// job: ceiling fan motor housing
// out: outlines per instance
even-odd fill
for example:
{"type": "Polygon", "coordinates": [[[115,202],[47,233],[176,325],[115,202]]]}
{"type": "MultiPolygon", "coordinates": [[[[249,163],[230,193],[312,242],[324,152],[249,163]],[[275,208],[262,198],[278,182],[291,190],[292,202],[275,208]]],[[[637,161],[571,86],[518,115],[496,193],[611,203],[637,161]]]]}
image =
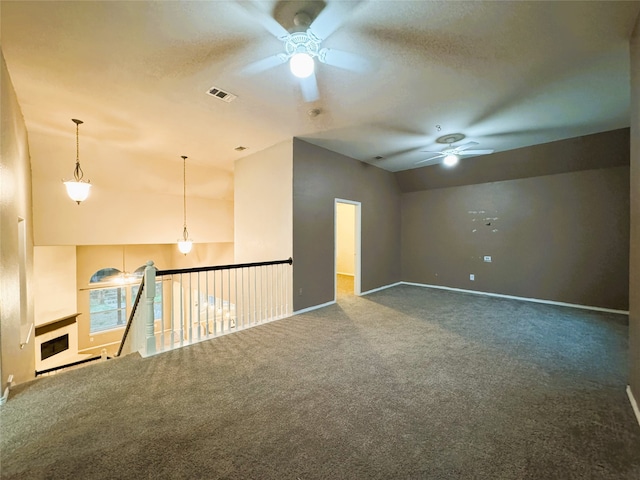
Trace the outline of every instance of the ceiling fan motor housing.
{"type": "Polygon", "coordinates": [[[309,30],[305,32],[296,32],[292,33],[283,39],[287,56],[290,57],[297,53],[305,53],[313,57],[317,57],[319,53],[319,49],[321,41],[309,30]]]}
{"type": "Polygon", "coordinates": [[[450,134],[444,135],[436,139],[437,143],[450,145],[459,141],[465,138],[465,135],[461,133],[453,133],[455,134],[450,134]]]}

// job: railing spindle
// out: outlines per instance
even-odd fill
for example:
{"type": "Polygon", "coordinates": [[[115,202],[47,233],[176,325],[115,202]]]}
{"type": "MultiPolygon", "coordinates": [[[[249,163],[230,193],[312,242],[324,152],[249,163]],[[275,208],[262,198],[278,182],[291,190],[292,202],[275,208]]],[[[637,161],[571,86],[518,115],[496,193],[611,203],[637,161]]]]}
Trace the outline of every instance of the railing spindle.
{"type": "MultiPolygon", "coordinates": [[[[174,305],[174,297],[173,292],[174,286],[173,275],[171,275],[169,280],[170,300],[170,326],[171,330],[170,337],[170,343],[172,349],[175,342],[175,329],[174,310],[175,306],[174,305]]],[[[164,309],[163,311],[163,318],[164,316],[164,309]]]]}
{"type": "Polygon", "coordinates": [[[277,261],[159,271],[149,271],[153,263],[149,261],[145,280],[139,288],[139,297],[145,296],[146,307],[131,313],[118,352],[123,350],[128,332],[132,332],[129,351],[139,351],[149,355],[224,334],[236,331],[269,321],[285,317],[289,311],[289,289],[291,270],[284,265],[292,265],[293,259],[277,261]],[[156,307],[163,313],[158,320],[160,335],[156,333],[155,315],[156,307]],[[161,288],[159,304],[155,304],[155,288],[161,288]],[[202,280],[201,271],[206,275],[202,280]],[[221,273],[217,279],[217,270],[221,273]],[[195,324],[197,336],[193,330],[195,324]]]}
{"type": "Polygon", "coordinates": [[[180,280],[179,278],[180,286],[179,292],[180,294],[180,341],[181,347],[184,343],[186,333],[184,325],[185,325],[185,314],[184,303],[183,274],[180,274],[180,280]]]}

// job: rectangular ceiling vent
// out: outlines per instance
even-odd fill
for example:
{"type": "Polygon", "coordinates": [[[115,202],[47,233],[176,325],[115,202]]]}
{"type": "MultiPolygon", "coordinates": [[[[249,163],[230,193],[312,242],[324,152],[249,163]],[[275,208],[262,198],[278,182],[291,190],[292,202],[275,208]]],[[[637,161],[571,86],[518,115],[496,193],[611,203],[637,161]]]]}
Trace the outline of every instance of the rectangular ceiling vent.
{"type": "Polygon", "coordinates": [[[237,96],[229,92],[223,90],[216,87],[211,87],[207,92],[207,94],[212,96],[225,102],[229,103],[238,97],[237,96]]]}

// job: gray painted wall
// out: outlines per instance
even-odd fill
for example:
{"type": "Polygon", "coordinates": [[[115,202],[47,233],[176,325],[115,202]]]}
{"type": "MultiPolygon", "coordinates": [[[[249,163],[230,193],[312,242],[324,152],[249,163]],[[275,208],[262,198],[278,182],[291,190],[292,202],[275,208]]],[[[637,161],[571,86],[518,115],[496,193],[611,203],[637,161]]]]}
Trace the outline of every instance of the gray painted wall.
{"type": "Polygon", "coordinates": [[[630,316],[629,323],[630,377],[629,382],[636,401],[640,403],[640,15],[636,21],[635,29],[630,42],[631,60],[631,172],[631,231],[630,264],[630,316]]]}
{"type": "Polygon", "coordinates": [[[472,158],[468,162],[464,159],[453,169],[444,168],[439,165],[404,171],[397,173],[400,188],[404,193],[430,189],[450,187],[565,173],[583,170],[629,165],[629,128],[583,136],[472,158]]]}
{"type": "Polygon", "coordinates": [[[402,195],[402,277],[404,281],[438,285],[624,310],[628,309],[629,227],[629,167],[602,169],[409,193],[402,195]],[[483,262],[484,255],[492,256],[491,263],[483,262]],[[470,281],[469,274],[475,274],[475,281],[470,281]]]}
{"type": "Polygon", "coordinates": [[[293,148],[293,275],[294,311],[334,300],[334,199],[339,198],[361,202],[362,243],[361,254],[361,291],[366,291],[400,281],[400,194],[394,174],[295,138],[293,148]]]}

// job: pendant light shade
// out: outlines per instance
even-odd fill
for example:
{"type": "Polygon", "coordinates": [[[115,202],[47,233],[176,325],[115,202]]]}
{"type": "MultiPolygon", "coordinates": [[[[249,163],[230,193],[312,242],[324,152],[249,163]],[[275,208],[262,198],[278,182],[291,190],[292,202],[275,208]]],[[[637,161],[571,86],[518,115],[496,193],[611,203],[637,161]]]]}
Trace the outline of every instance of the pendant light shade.
{"type": "Polygon", "coordinates": [[[179,240],[178,243],[178,247],[179,251],[185,255],[189,253],[191,251],[192,247],[192,242],[189,238],[184,240],[179,240]]]}
{"type": "Polygon", "coordinates": [[[452,154],[448,154],[443,160],[443,164],[448,167],[452,167],[456,165],[458,163],[459,159],[456,155],[452,154]]]}
{"type": "Polygon", "coordinates": [[[79,157],[79,125],[83,123],[81,120],[75,119],[71,119],[76,125],[76,163],[73,175],[74,176],[74,180],[65,181],[64,184],[66,188],[68,196],[79,205],[80,203],[88,198],[90,191],[91,185],[89,181],[83,181],[83,172],[80,166],[79,157]]]}
{"type": "Polygon", "coordinates": [[[192,247],[192,241],[189,237],[187,228],[187,224],[186,191],[186,160],[188,157],[182,155],[183,163],[183,205],[184,219],[183,234],[182,239],[178,239],[178,247],[179,251],[185,255],[191,251],[192,247]]]}

